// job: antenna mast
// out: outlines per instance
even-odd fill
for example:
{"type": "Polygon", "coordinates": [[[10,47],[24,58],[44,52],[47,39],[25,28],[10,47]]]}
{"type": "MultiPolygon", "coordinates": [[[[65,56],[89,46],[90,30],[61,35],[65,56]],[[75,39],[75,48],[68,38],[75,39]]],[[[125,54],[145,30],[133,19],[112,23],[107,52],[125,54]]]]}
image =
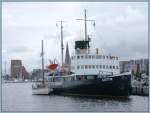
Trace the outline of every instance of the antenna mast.
{"type": "Polygon", "coordinates": [[[86,9],[84,10],[85,12],[85,20],[84,18],[85,24],[85,41],[87,41],[87,29],[86,20],[87,22],[86,17],[86,9]]]}
{"type": "Polygon", "coordinates": [[[85,24],[85,41],[88,41],[87,32],[87,23],[85,22],[89,21],[93,21],[95,24],[95,20],[87,20],[87,19],[86,15],[87,17],[86,12],[86,8],[85,10],[85,15],[84,19],[76,19],[79,20],[83,20],[85,24]]]}
{"type": "Polygon", "coordinates": [[[86,17],[86,8],[85,11],[85,20],[84,18],[85,22],[85,41],[87,41],[87,29],[86,20],[87,22],[86,17]]]}

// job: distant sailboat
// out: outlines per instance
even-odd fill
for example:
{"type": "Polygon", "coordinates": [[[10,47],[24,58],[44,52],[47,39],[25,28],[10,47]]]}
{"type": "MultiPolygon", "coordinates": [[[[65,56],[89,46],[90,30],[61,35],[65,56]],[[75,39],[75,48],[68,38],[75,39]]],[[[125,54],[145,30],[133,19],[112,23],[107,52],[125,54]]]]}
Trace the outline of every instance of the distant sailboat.
{"type": "Polygon", "coordinates": [[[43,77],[42,82],[36,82],[36,83],[32,85],[32,94],[39,95],[49,94],[50,90],[48,87],[47,83],[45,82],[44,75],[44,60],[43,47],[43,39],[42,42],[42,54],[41,52],[42,60],[42,79],[43,77]]]}

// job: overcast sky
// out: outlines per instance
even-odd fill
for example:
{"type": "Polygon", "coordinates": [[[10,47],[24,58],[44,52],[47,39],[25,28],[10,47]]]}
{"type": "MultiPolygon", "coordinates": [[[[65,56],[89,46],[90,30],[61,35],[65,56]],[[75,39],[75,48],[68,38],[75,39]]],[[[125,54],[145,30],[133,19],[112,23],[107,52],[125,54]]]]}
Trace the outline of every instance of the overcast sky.
{"type": "Polygon", "coordinates": [[[66,44],[68,40],[70,52],[71,55],[74,50],[74,41],[84,39],[84,22],[75,20],[79,18],[84,18],[84,9],[87,9],[87,18],[91,19],[96,21],[96,25],[94,28],[92,22],[88,22],[88,35],[90,35],[92,39],[91,46],[92,49],[96,48],[100,48],[100,51],[110,54],[119,56],[121,60],[139,59],[148,57],[148,2],[139,2],[141,3],[136,2],[132,3],[132,2],[127,3],[121,2],[120,3],[114,2],[108,3],[110,2],[77,2],[62,3],[60,2],[42,2],[37,3],[27,2],[2,2],[2,48],[3,66],[5,61],[7,61],[7,70],[9,73],[10,67],[10,59],[18,59],[22,60],[23,65],[30,71],[35,68],[40,68],[41,62],[40,54],[41,50],[41,40],[44,39],[45,62],[46,66],[49,62],[48,59],[52,59],[57,58],[60,62],[60,26],[56,27],[56,21],[62,20],[66,22],[63,23],[64,39],[64,45],[66,50],[66,44]]]}

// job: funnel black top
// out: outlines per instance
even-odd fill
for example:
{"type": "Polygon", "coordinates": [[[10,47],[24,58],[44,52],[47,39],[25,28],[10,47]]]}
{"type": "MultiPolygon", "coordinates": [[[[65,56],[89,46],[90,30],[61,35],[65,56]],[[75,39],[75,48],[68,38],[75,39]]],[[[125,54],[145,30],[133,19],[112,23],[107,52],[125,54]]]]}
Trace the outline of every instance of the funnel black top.
{"type": "Polygon", "coordinates": [[[80,49],[87,49],[91,46],[89,46],[89,41],[83,41],[85,40],[81,41],[75,41],[75,49],[79,48],[80,49]]]}

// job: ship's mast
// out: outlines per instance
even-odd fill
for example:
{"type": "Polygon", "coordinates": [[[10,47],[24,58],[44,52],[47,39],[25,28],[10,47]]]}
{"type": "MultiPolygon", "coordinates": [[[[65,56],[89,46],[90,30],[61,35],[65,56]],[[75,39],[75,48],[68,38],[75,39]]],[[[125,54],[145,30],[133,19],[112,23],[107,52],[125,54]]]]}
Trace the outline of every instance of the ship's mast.
{"type": "Polygon", "coordinates": [[[61,20],[61,47],[62,59],[62,67],[63,65],[63,48],[64,50],[63,45],[63,32],[62,28],[63,30],[62,22],[61,20]]]}
{"type": "Polygon", "coordinates": [[[42,83],[44,84],[44,59],[43,46],[43,39],[42,42],[42,54],[41,52],[42,58],[42,73],[43,79],[42,83]]]}
{"type": "Polygon", "coordinates": [[[60,27],[61,25],[60,29],[61,27],[61,57],[62,67],[63,65],[63,48],[64,50],[63,43],[63,24],[61,24],[65,21],[58,21],[56,22],[60,22],[60,27]]]}
{"type": "MultiPolygon", "coordinates": [[[[87,44],[85,46],[87,47],[84,49],[88,50],[89,53],[89,46],[90,48],[89,44],[90,40],[87,34],[87,21],[91,21],[94,22],[93,26],[94,25],[95,26],[95,20],[87,20],[86,9],[84,11],[85,15],[84,13],[84,19],[78,19],[76,20],[80,20],[84,21],[85,33],[85,40],[83,44],[87,44]]],[[[79,45],[81,45],[80,43],[79,45]]],[[[77,43],[77,45],[78,45],[78,44],[77,43]]]]}
{"type": "Polygon", "coordinates": [[[86,20],[87,22],[86,17],[86,8],[85,11],[85,20],[84,18],[85,22],[85,41],[87,41],[87,29],[86,20]]]}
{"type": "Polygon", "coordinates": [[[84,11],[85,14],[84,19],[78,19],[76,20],[80,20],[84,21],[85,25],[85,41],[90,41],[88,40],[87,31],[87,21],[91,21],[95,23],[95,20],[87,20],[86,9],[84,11]]]}
{"type": "Polygon", "coordinates": [[[6,65],[6,60],[5,63],[5,76],[7,74],[6,65]]]}

